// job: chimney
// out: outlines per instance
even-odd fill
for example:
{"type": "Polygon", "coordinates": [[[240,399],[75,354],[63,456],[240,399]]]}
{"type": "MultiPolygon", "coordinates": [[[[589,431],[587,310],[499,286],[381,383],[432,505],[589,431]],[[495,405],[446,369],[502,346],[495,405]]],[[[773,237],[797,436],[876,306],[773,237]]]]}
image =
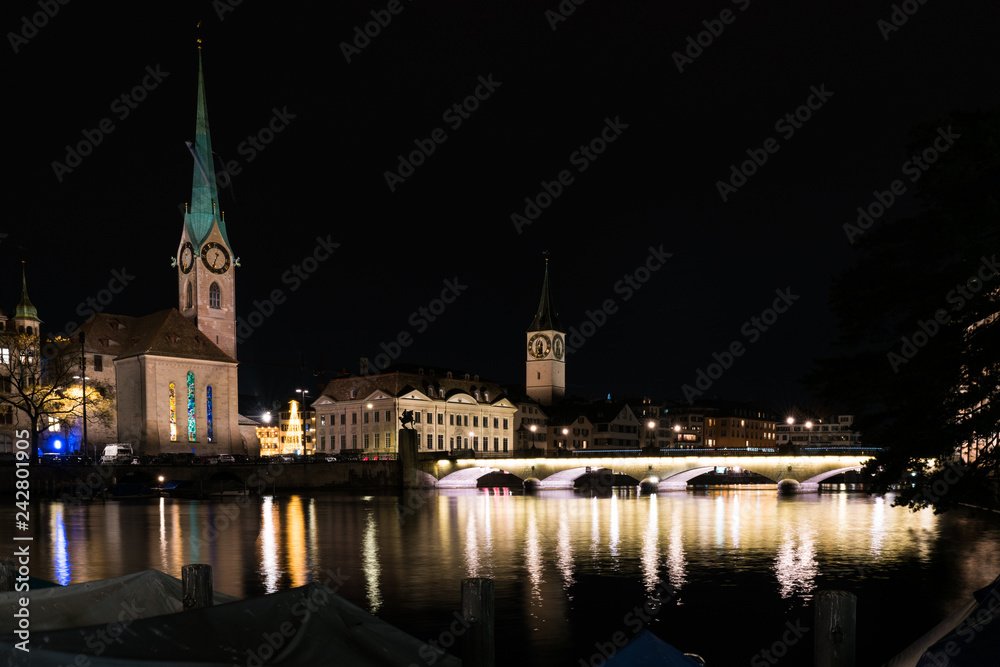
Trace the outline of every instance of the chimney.
{"type": "Polygon", "coordinates": [[[369,371],[368,370],[368,357],[360,357],[360,375],[367,375],[369,371]]]}

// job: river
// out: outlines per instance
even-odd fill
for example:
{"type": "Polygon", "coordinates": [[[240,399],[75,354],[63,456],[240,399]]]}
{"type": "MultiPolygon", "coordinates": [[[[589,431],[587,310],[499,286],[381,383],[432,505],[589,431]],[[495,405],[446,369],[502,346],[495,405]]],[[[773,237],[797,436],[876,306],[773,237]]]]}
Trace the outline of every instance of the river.
{"type": "MultiPolygon", "coordinates": [[[[968,508],[941,515],[891,507],[891,500],[844,492],[781,496],[771,487],[640,494],[629,488],[598,496],[552,490],[527,495],[502,489],[441,491],[395,495],[313,493],[254,499],[248,503],[164,499],[81,504],[46,501],[32,506],[32,575],[67,584],[155,568],[179,578],[183,564],[211,563],[216,590],[240,597],[259,595],[317,580],[339,585],[338,594],[419,638],[450,645],[463,577],[489,577],[495,580],[498,665],[596,666],[617,642],[634,637],[647,617],[649,631],[681,650],[700,654],[710,665],[811,665],[812,598],[819,590],[845,590],[857,594],[858,665],[880,665],[1000,574],[1000,515],[968,508]]],[[[13,526],[13,506],[0,509],[0,521],[13,526]]]]}

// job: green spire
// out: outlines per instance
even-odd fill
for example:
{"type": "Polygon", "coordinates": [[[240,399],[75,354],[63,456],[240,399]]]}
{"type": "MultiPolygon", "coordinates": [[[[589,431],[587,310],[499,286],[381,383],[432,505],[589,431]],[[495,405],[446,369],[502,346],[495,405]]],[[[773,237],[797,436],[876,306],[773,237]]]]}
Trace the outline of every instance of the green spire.
{"type": "Polygon", "coordinates": [[[199,46],[197,111],[195,141],[187,143],[194,159],[194,163],[191,202],[185,217],[185,223],[189,238],[197,249],[202,244],[214,225],[218,224],[222,236],[227,246],[230,246],[227,235],[224,221],[219,210],[219,203],[211,142],[201,54],[201,47],[199,46]]]}
{"type": "Polygon", "coordinates": [[[15,312],[14,320],[29,320],[41,322],[37,315],[37,311],[31,302],[27,294],[25,270],[22,263],[22,295],[21,300],[17,306],[15,312]]]}
{"type": "Polygon", "coordinates": [[[551,296],[548,277],[548,259],[546,256],[542,292],[537,312],[533,322],[527,331],[542,331],[549,330],[562,331],[558,321],[558,315],[554,308],[551,296]]]}

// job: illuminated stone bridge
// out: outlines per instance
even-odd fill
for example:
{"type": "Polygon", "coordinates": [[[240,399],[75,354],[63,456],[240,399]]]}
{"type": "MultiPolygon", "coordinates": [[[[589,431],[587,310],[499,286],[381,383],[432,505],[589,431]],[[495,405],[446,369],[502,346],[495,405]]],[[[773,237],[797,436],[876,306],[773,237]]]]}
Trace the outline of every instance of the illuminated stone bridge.
{"type": "Polygon", "coordinates": [[[740,469],[761,475],[775,482],[780,489],[801,492],[816,491],[823,480],[850,470],[858,470],[871,456],[865,455],[800,456],[765,455],[723,456],[599,457],[578,458],[566,457],[544,458],[478,459],[423,459],[417,462],[422,485],[440,488],[473,488],[498,485],[504,472],[512,486],[520,482],[539,489],[573,489],[586,477],[601,474],[606,481],[614,481],[613,475],[621,475],[623,480],[631,478],[648,487],[655,486],[659,490],[684,490],[691,479],[719,468],[740,469]]]}

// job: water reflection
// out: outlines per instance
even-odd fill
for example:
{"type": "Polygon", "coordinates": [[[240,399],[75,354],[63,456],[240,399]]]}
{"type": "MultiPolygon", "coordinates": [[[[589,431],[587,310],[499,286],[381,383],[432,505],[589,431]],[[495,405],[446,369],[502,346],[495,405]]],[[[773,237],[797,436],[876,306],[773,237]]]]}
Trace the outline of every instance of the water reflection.
{"type": "Polygon", "coordinates": [[[380,586],[380,578],[381,564],[379,560],[378,531],[378,522],[372,497],[368,496],[364,498],[365,503],[365,525],[362,548],[364,570],[367,592],[368,608],[373,613],[377,613],[382,605],[382,596],[380,586]]]}
{"type": "Polygon", "coordinates": [[[277,530],[280,523],[277,506],[273,496],[265,496],[262,501],[261,512],[260,533],[258,539],[258,559],[260,564],[258,570],[262,578],[265,592],[270,593],[277,591],[280,574],[278,556],[278,539],[277,530]]]}
{"type": "Polygon", "coordinates": [[[72,570],[69,557],[65,521],[63,510],[63,506],[60,502],[54,506],[50,519],[50,540],[52,540],[54,581],[62,585],[70,583],[72,570]]]}

